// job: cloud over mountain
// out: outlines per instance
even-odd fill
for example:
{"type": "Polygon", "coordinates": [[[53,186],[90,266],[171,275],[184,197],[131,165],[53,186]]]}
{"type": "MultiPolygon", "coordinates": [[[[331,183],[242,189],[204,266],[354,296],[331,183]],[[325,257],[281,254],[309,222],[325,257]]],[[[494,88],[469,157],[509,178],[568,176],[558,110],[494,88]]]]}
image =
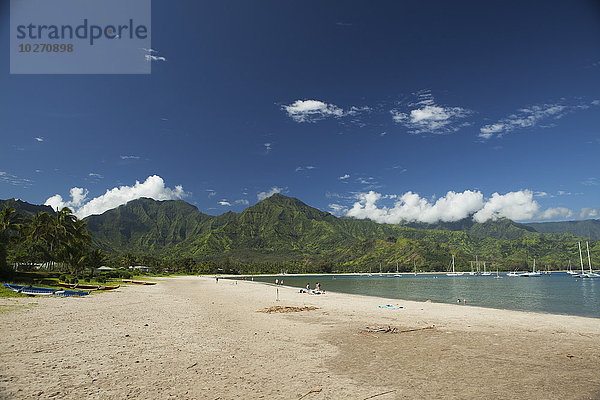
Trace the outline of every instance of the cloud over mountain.
{"type": "Polygon", "coordinates": [[[394,224],[415,222],[430,223],[457,221],[471,216],[477,222],[483,222],[504,217],[514,220],[529,220],[536,219],[543,220],[573,217],[573,211],[562,207],[552,208],[541,211],[540,206],[533,198],[533,191],[523,190],[503,194],[495,193],[489,198],[485,199],[480,191],[465,190],[461,193],[450,191],[444,196],[436,200],[430,200],[410,191],[402,195],[383,195],[373,191],[357,194],[358,201],[354,203],[352,207],[346,211],[345,215],[359,219],[370,219],[376,222],[394,224]],[[394,199],[394,204],[390,207],[376,204],[385,199],[394,199]]]}
{"type": "Polygon", "coordinates": [[[156,200],[170,200],[181,199],[187,195],[180,184],[173,189],[166,187],[163,179],[157,175],[153,175],[148,177],[142,184],[138,181],[132,186],[122,186],[108,189],[105,194],[89,200],[87,199],[88,191],[87,189],[75,187],[70,190],[70,200],[63,200],[62,196],[57,194],[47,199],[44,204],[59,209],[66,207],[71,208],[76,216],[80,218],[95,214],[100,214],[106,211],[127,203],[127,202],[144,197],[150,198],[156,200]]]}

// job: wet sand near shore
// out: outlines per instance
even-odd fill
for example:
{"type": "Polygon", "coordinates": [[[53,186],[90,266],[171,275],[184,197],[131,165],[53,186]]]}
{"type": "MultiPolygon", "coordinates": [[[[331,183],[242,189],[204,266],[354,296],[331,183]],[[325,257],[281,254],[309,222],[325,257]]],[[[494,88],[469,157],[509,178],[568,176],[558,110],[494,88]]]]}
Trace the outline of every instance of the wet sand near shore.
{"type": "Polygon", "coordinates": [[[274,286],[254,282],[194,277],[161,278],[155,286],[125,286],[116,291],[75,299],[36,298],[0,299],[1,342],[0,398],[12,399],[88,397],[102,399],[140,398],[223,399],[305,399],[362,399],[379,394],[375,399],[516,399],[600,399],[600,379],[596,371],[600,364],[600,319],[487,309],[477,307],[404,301],[334,293],[322,295],[300,294],[296,288],[279,287],[279,300],[274,286]],[[318,307],[311,311],[283,313],[257,312],[273,306],[318,307]],[[377,332],[390,326],[400,333],[377,332]],[[386,303],[404,308],[378,308],[386,303]]]}

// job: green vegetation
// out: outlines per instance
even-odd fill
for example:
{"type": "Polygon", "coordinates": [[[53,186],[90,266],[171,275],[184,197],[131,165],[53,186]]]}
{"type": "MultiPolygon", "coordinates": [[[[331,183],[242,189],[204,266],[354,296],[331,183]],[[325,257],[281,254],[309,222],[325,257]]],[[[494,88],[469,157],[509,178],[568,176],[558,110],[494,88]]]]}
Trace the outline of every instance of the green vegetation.
{"type": "Polygon", "coordinates": [[[527,224],[527,226],[532,228],[536,231],[542,233],[550,233],[554,232],[559,233],[570,233],[576,236],[585,237],[594,240],[600,240],[600,220],[592,219],[593,220],[572,221],[554,222],[532,223],[527,224]]]}
{"type": "MultiPolygon", "coordinates": [[[[9,228],[8,261],[13,262],[56,262],[74,277],[89,274],[89,279],[93,279],[93,270],[101,265],[127,269],[135,264],[151,267],[153,273],[277,273],[283,271],[294,273],[378,271],[380,262],[384,271],[395,271],[397,263],[400,271],[412,271],[414,267],[421,271],[444,271],[454,253],[458,270],[468,270],[476,255],[491,269],[509,270],[529,268],[534,257],[540,267],[566,268],[568,261],[578,265],[577,240],[586,240],[569,233],[537,233],[533,227],[503,219],[477,224],[471,219],[433,225],[415,224],[408,226],[380,224],[371,221],[340,218],[308,206],[296,199],[277,194],[239,213],[229,212],[219,216],[202,214],[197,208],[183,201],[157,201],[149,199],[139,199],[100,215],[90,216],[79,222],[67,209],[54,214],[38,213],[21,223],[22,228],[9,228]]],[[[593,260],[600,256],[600,243],[590,243],[593,260]]]]}

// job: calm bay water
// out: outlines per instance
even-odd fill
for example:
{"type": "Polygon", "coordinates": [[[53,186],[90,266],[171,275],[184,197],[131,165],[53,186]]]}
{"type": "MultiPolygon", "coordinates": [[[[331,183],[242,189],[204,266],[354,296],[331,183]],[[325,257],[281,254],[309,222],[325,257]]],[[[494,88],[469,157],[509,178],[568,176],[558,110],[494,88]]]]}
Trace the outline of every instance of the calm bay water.
{"type": "Polygon", "coordinates": [[[286,276],[254,277],[254,280],[274,283],[275,279],[284,279],[285,286],[305,287],[308,282],[314,289],[316,282],[320,282],[322,290],[399,299],[422,301],[430,300],[445,303],[456,303],[457,299],[466,299],[468,305],[505,309],[572,315],[600,318],[600,279],[582,279],[574,278],[567,274],[555,272],[549,275],[529,278],[517,277],[510,277],[500,273],[501,279],[496,279],[492,276],[471,276],[451,277],[441,274],[404,275],[400,278],[391,276],[342,276],[338,275],[318,276],[286,276]]]}

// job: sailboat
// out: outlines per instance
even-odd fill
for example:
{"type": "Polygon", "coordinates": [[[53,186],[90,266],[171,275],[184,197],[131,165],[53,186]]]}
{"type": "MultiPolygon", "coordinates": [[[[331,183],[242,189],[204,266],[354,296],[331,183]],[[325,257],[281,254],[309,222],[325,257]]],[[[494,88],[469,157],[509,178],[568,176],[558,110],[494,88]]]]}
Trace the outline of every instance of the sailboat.
{"type": "Polygon", "coordinates": [[[581,244],[582,243],[578,242],[579,252],[580,257],[581,273],[571,275],[576,278],[580,278],[584,276],[582,275],[585,275],[584,266],[582,256],[581,248],[581,244]]]}
{"type": "Polygon", "coordinates": [[[383,276],[382,271],[381,263],[379,263],[379,276],[383,276]]]}
{"type": "Polygon", "coordinates": [[[490,276],[493,274],[490,272],[486,271],[486,264],[484,261],[483,266],[483,273],[480,274],[483,276],[490,276]]]}
{"type": "MultiPolygon", "coordinates": [[[[587,273],[582,273],[580,277],[585,278],[600,278],[600,274],[593,272],[590,255],[589,248],[589,243],[586,241],[587,252],[589,268],[589,272],[587,273]]],[[[583,264],[582,262],[582,266],[583,268],[583,264]]]]}
{"type": "Polygon", "coordinates": [[[499,272],[497,268],[496,275],[494,278],[497,279],[503,278],[499,275],[499,272]]]}
{"type": "Polygon", "coordinates": [[[398,266],[398,262],[397,261],[396,270],[396,274],[395,272],[394,277],[398,277],[399,278],[403,276],[399,274],[398,266]]]}
{"type": "Polygon", "coordinates": [[[452,272],[449,272],[445,275],[450,276],[461,276],[465,273],[461,272],[456,272],[455,270],[454,255],[452,255],[452,272]]]}
{"type": "Polygon", "coordinates": [[[473,261],[471,261],[471,272],[469,272],[469,275],[474,276],[475,274],[474,270],[473,269],[473,261]]]}
{"type": "Polygon", "coordinates": [[[525,272],[518,275],[521,277],[539,277],[542,275],[538,272],[536,272],[535,267],[535,257],[533,260],[533,271],[531,272],[525,272]]]}
{"type": "Polygon", "coordinates": [[[570,259],[568,263],[568,268],[566,272],[568,274],[572,275],[576,274],[576,272],[572,270],[572,267],[570,259]]]}
{"type": "Polygon", "coordinates": [[[416,263],[415,259],[414,261],[413,259],[414,272],[414,276],[417,276],[416,263]]]}

